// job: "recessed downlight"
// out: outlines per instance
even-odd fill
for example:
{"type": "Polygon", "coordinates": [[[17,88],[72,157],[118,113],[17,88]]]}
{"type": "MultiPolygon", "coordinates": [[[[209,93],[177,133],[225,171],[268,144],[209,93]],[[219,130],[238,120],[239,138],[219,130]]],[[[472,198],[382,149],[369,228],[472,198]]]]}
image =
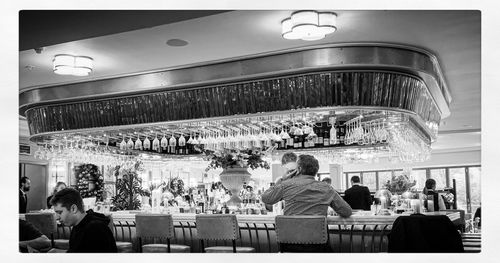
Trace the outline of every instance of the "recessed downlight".
{"type": "Polygon", "coordinates": [[[180,39],[170,39],[165,43],[169,46],[176,47],[184,46],[188,45],[188,42],[184,40],[180,39]]]}

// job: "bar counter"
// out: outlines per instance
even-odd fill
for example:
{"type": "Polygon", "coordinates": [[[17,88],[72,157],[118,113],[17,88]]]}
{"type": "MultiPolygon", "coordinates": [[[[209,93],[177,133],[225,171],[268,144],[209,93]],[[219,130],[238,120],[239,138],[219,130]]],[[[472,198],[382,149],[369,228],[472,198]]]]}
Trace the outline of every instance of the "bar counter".
{"type": "MultiPolygon", "coordinates": [[[[357,212],[347,219],[337,216],[327,216],[330,244],[334,252],[387,252],[388,235],[396,218],[403,215],[389,215],[385,216],[373,215],[367,212],[357,212]]],[[[237,246],[251,246],[261,253],[278,252],[278,247],[276,242],[275,221],[275,215],[270,214],[266,215],[237,215],[241,237],[237,242],[237,246]]],[[[175,233],[175,239],[171,243],[191,246],[191,252],[200,252],[200,246],[196,235],[195,214],[184,213],[186,214],[173,214],[175,233]]],[[[111,213],[113,216],[115,240],[120,241],[133,242],[135,251],[138,251],[135,235],[135,215],[141,211],[121,211],[111,213]]],[[[447,215],[453,223],[460,220],[460,212],[453,212],[442,211],[424,214],[429,215],[447,215]]],[[[65,226],[59,226],[55,239],[69,239],[70,228],[65,226]]],[[[205,246],[220,245],[230,245],[230,242],[212,241],[205,246]]],[[[24,214],[20,214],[19,218],[24,219],[24,214]]]]}

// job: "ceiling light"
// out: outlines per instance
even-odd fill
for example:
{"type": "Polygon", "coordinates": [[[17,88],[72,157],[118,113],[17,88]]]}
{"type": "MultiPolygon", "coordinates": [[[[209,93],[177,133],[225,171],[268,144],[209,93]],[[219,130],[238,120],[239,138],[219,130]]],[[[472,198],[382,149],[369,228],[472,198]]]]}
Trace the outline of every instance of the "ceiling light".
{"type": "Polygon", "coordinates": [[[93,60],[91,57],[83,56],[75,56],[64,54],[54,55],[53,64],[53,69],[54,73],[62,75],[86,76],[92,72],[93,66],[93,60]]]}
{"type": "Polygon", "coordinates": [[[320,12],[307,10],[305,11],[299,11],[292,13],[292,15],[282,21],[282,34],[283,38],[292,40],[299,39],[310,41],[318,40],[324,38],[328,34],[330,34],[336,31],[336,21],[337,15],[332,12],[320,12]]]}

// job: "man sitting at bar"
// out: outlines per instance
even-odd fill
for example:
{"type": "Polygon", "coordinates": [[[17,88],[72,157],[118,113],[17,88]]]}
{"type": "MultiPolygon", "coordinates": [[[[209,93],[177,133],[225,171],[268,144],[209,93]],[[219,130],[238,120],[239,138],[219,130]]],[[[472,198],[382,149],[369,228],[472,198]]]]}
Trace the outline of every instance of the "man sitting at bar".
{"type": "Polygon", "coordinates": [[[285,201],[284,215],[322,215],[326,217],[328,206],[331,206],[337,214],[343,217],[349,217],[352,213],[351,207],[339,196],[332,186],[320,181],[314,180],[319,168],[319,164],[317,159],[310,155],[299,155],[297,163],[297,174],[292,177],[280,180],[273,186],[266,190],[262,196],[262,201],[267,204],[274,204],[282,200],[285,201]]]}
{"type": "MultiPolygon", "coordinates": [[[[83,253],[108,252],[117,252],[116,242],[110,228],[108,226],[110,219],[103,214],[93,212],[92,210],[84,211],[83,201],[81,195],[77,190],[70,188],[65,188],[55,194],[51,201],[53,207],[57,217],[60,222],[67,226],[72,226],[69,242],[69,248],[67,252],[83,253]]],[[[50,251],[53,252],[63,252],[61,251],[50,251]]]]}
{"type": "Polygon", "coordinates": [[[28,252],[28,246],[38,251],[42,251],[50,249],[51,245],[51,241],[49,240],[47,236],[43,235],[34,225],[29,222],[21,219],[19,219],[19,246],[20,252],[24,253],[28,252]]]}
{"type": "Polygon", "coordinates": [[[350,178],[352,187],[346,190],[344,198],[346,202],[350,205],[352,209],[368,210],[369,212],[372,201],[371,195],[368,187],[360,185],[360,176],[354,176],[350,178]]]}

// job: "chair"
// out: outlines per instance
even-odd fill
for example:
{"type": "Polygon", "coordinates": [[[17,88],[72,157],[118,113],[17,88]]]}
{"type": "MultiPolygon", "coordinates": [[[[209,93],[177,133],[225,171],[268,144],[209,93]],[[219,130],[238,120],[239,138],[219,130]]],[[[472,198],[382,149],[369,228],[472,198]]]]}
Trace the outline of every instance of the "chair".
{"type": "Polygon", "coordinates": [[[51,241],[51,246],[55,248],[55,244],[54,235],[57,231],[57,225],[56,220],[55,213],[29,213],[25,214],[25,219],[32,224],[36,228],[44,235],[48,237],[51,241]]]}
{"type": "Polygon", "coordinates": [[[115,235],[115,240],[117,248],[117,252],[120,253],[130,253],[134,252],[133,249],[133,245],[131,242],[117,241],[116,240],[115,231],[112,214],[106,214],[106,215],[110,220],[108,226],[111,230],[113,234],[114,237],[115,235]]]}
{"type": "Polygon", "coordinates": [[[312,216],[307,215],[299,216],[288,216],[278,215],[275,219],[277,240],[280,253],[281,252],[332,252],[329,242],[328,227],[325,216],[312,216]]]}
{"type": "Polygon", "coordinates": [[[236,247],[236,240],[240,238],[238,225],[236,215],[230,215],[208,214],[206,215],[196,215],[196,222],[197,236],[200,241],[201,249],[202,253],[251,253],[255,252],[255,248],[251,247],[236,247]],[[205,240],[232,240],[232,246],[219,246],[205,247],[205,240]]]}
{"type": "Polygon", "coordinates": [[[389,235],[388,252],[406,252],[419,253],[417,252],[429,253],[464,252],[464,246],[462,242],[461,237],[455,226],[447,216],[443,215],[435,215],[431,216],[419,215],[411,215],[409,216],[401,216],[396,219],[389,235]]]}
{"type": "Polygon", "coordinates": [[[171,253],[188,253],[192,250],[190,247],[185,245],[171,244],[171,239],[174,238],[174,228],[172,215],[162,214],[135,214],[136,228],[136,233],[139,243],[139,248],[141,252],[152,253],[160,253],[164,252],[171,253]],[[160,239],[166,238],[168,244],[159,244],[157,243],[142,245],[143,239],[147,239],[146,238],[155,240],[156,238],[160,239]]]}

